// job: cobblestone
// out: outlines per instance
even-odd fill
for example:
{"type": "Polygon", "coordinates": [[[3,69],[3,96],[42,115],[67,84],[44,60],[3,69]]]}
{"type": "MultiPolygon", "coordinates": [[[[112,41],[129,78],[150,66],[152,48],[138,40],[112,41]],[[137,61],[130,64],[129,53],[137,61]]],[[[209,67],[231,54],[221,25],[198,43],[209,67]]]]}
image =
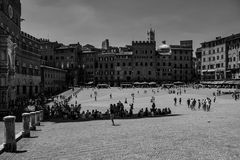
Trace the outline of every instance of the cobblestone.
{"type": "Polygon", "coordinates": [[[240,108],[239,102],[235,102],[228,98],[218,98],[216,105],[215,103],[211,112],[195,111],[191,111],[184,105],[173,108],[173,112],[181,114],[179,116],[121,120],[116,120],[117,126],[112,126],[110,121],[103,120],[101,121],[77,122],[55,123],[45,123],[40,127],[41,131],[33,132],[32,136],[36,136],[37,138],[22,139],[18,143],[18,153],[4,153],[0,155],[1,160],[9,159],[14,160],[50,159],[57,160],[79,159],[80,160],[180,160],[236,160],[240,160],[240,108]]]}

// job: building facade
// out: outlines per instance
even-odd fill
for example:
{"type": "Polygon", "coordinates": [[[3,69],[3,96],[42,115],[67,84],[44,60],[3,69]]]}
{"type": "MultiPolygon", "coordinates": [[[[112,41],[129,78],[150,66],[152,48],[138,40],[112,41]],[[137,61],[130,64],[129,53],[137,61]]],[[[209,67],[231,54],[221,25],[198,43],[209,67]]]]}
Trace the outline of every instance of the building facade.
{"type": "Polygon", "coordinates": [[[211,41],[202,43],[202,59],[201,63],[202,67],[201,79],[204,81],[209,80],[222,80],[226,79],[227,59],[227,52],[226,47],[227,49],[226,42],[226,38],[217,37],[216,39],[211,41]]]}
{"type": "Polygon", "coordinates": [[[80,83],[80,75],[81,77],[80,71],[81,67],[82,67],[80,63],[81,61],[81,46],[78,42],[77,44],[73,44],[67,45],[68,46],[63,45],[55,50],[55,58],[56,68],[60,68],[66,70],[67,70],[66,81],[67,79],[67,85],[70,86],[74,86],[80,83]]]}
{"type": "Polygon", "coordinates": [[[15,74],[15,62],[16,54],[18,54],[20,45],[21,17],[21,5],[20,0],[1,0],[0,3],[0,59],[0,111],[4,110],[8,110],[10,105],[13,105],[16,99],[16,95],[15,78],[14,80],[15,74]]]}
{"type": "Polygon", "coordinates": [[[227,64],[227,79],[235,80],[240,79],[240,34],[235,34],[237,35],[232,35],[231,37],[227,38],[227,49],[228,55],[227,64]]]}
{"type": "Polygon", "coordinates": [[[48,96],[56,95],[57,94],[67,89],[66,82],[66,70],[59,69],[57,68],[44,65],[41,65],[41,80],[42,84],[41,85],[42,93],[43,93],[48,96]]]}
{"type": "Polygon", "coordinates": [[[188,82],[192,80],[193,76],[193,63],[192,65],[193,56],[192,41],[183,41],[186,43],[180,43],[180,45],[166,45],[165,43],[159,46],[156,51],[156,42],[144,41],[133,41],[131,46],[119,48],[117,52],[93,51],[82,51],[82,64],[84,67],[84,71],[82,74],[85,83],[92,82],[96,84],[101,83],[106,83],[112,86],[118,86],[122,83],[145,82],[152,82],[165,83],[179,81],[188,82]]]}
{"type": "Polygon", "coordinates": [[[16,72],[15,81],[17,98],[21,98],[19,99],[33,97],[37,96],[40,92],[40,84],[41,80],[40,69],[40,62],[41,58],[40,51],[40,41],[36,38],[24,32],[21,32],[21,37],[20,41],[21,45],[20,48],[20,52],[17,52],[16,57],[16,72]]]}

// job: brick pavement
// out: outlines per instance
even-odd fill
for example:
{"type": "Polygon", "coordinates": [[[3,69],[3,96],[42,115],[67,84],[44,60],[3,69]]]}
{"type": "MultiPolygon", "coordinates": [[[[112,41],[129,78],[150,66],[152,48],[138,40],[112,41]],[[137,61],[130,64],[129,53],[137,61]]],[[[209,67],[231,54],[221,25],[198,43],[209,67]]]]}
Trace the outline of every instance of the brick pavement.
{"type": "Polygon", "coordinates": [[[219,100],[213,111],[208,113],[201,111],[190,111],[184,106],[176,107],[175,111],[184,115],[173,117],[149,118],[140,119],[120,120],[115,121],[120,126],[111,126],[111,121],[97,121],[81,122],[59,123],[45,123],[40,128],[42,131],[33,132],[33,136],[37,136],[37,138],[22,139],[18,144],[18,153],[3,153],[0,157],[1,160],[9,159],[13,160],[48,159],[64,160],[67,159],[92,160],[152,160],[166,159],[177,160],[181,159],[191,160],[195,159],[204,160],[221,160],[240,159],[240,110],[239,103],[228,100],[219,100]]]}
{"type": "MultiPolygon", "coordinates": [[[[211,90],[208,91],[200,90],[201,95],[197,94],[193,91],[190,93],[182,96],[183,100],[183,105],[172,108],[173,113],[182,114],[182,115],[174,117],[146,118],[142,119],[116,120],[116,122],[120,126],[111,126],[111,121],[68,122],[70,123],[46,123],[40,127],[41,131],[32,132],[32,136],[36,136],[37,138],[22,139],[18,143],[18,153],[4,153],[0,155],[0,159],[24,160],[37,159],[61,159],[104,160],[136,160],[153,160],[158,159],[168,160],[166,159],[177,160],[181,159],[186,160],[200,159],[199,160],[240,160],[240,108],[239,102],[234,102],[228,95],[217,99],[217,103],[213,105],[211,112],[195,111],[191,111],[184,105],[186,98],[191,97],[203,98],[207,95],[211,95],[211,90]]],[[[174,95],[162,94],[155,98],[160,102],[161,106],[172,106],[174,95]]],[[[144,97],[135,100],[141,104],[143,100],[148,102],[149,98],[144,97]]]]}

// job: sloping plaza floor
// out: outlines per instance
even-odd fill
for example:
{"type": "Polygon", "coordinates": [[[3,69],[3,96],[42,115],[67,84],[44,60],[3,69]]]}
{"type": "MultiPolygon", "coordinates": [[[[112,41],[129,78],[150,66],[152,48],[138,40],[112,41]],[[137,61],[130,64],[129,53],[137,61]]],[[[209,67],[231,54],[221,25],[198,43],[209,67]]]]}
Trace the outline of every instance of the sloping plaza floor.
{"type": "MultiPolygon", "coordinates": [[[[240,101],[236,102],[228,96],[224,96],[217,99],[217,103],[213,104],[211,112],[197,111],[190,111],[185,104],[186,97],[193,97],[202,98],[212,94],[212,90],[200,90],[198,95],[194,93],[197,91],[191,91],[181,96],[184,100],[182,105],[173,106],[173,97],[176,95],[160,94],[155,98],[162,103],[157,103],[157,106],[170,106],[174,114],[179,114],[178,116],[174,116],[154,118],[150,118],[123,120],[116,120],[117,126],[112,126],[110,121],[69,122],[63,123],[53,123],[49,122],[43,123],[43,126],[39,127],[40,130],[32,133],[33,138],[23,139],[18,142],[18,153],[4,153],[0,155],[0,159],[24,160],[37,159],[60,159],[99,160],[192,160],[240,160],[240,101]]],[[[144,96],[136,100],[140,103],[144,96]]],[[[83,103],[83,107],[88,105],[83,103]]]]}

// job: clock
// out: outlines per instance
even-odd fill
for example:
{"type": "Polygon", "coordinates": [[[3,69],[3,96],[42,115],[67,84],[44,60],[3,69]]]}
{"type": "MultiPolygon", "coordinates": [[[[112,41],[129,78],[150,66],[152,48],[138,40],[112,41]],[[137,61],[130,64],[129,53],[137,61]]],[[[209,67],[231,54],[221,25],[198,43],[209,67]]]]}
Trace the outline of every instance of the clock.
{"type": "Polygon", "coordinates": [[[8,14],[11,20],[13,17],[13,9],[11,5],[9,5],[8,8],[8,14]]]}

